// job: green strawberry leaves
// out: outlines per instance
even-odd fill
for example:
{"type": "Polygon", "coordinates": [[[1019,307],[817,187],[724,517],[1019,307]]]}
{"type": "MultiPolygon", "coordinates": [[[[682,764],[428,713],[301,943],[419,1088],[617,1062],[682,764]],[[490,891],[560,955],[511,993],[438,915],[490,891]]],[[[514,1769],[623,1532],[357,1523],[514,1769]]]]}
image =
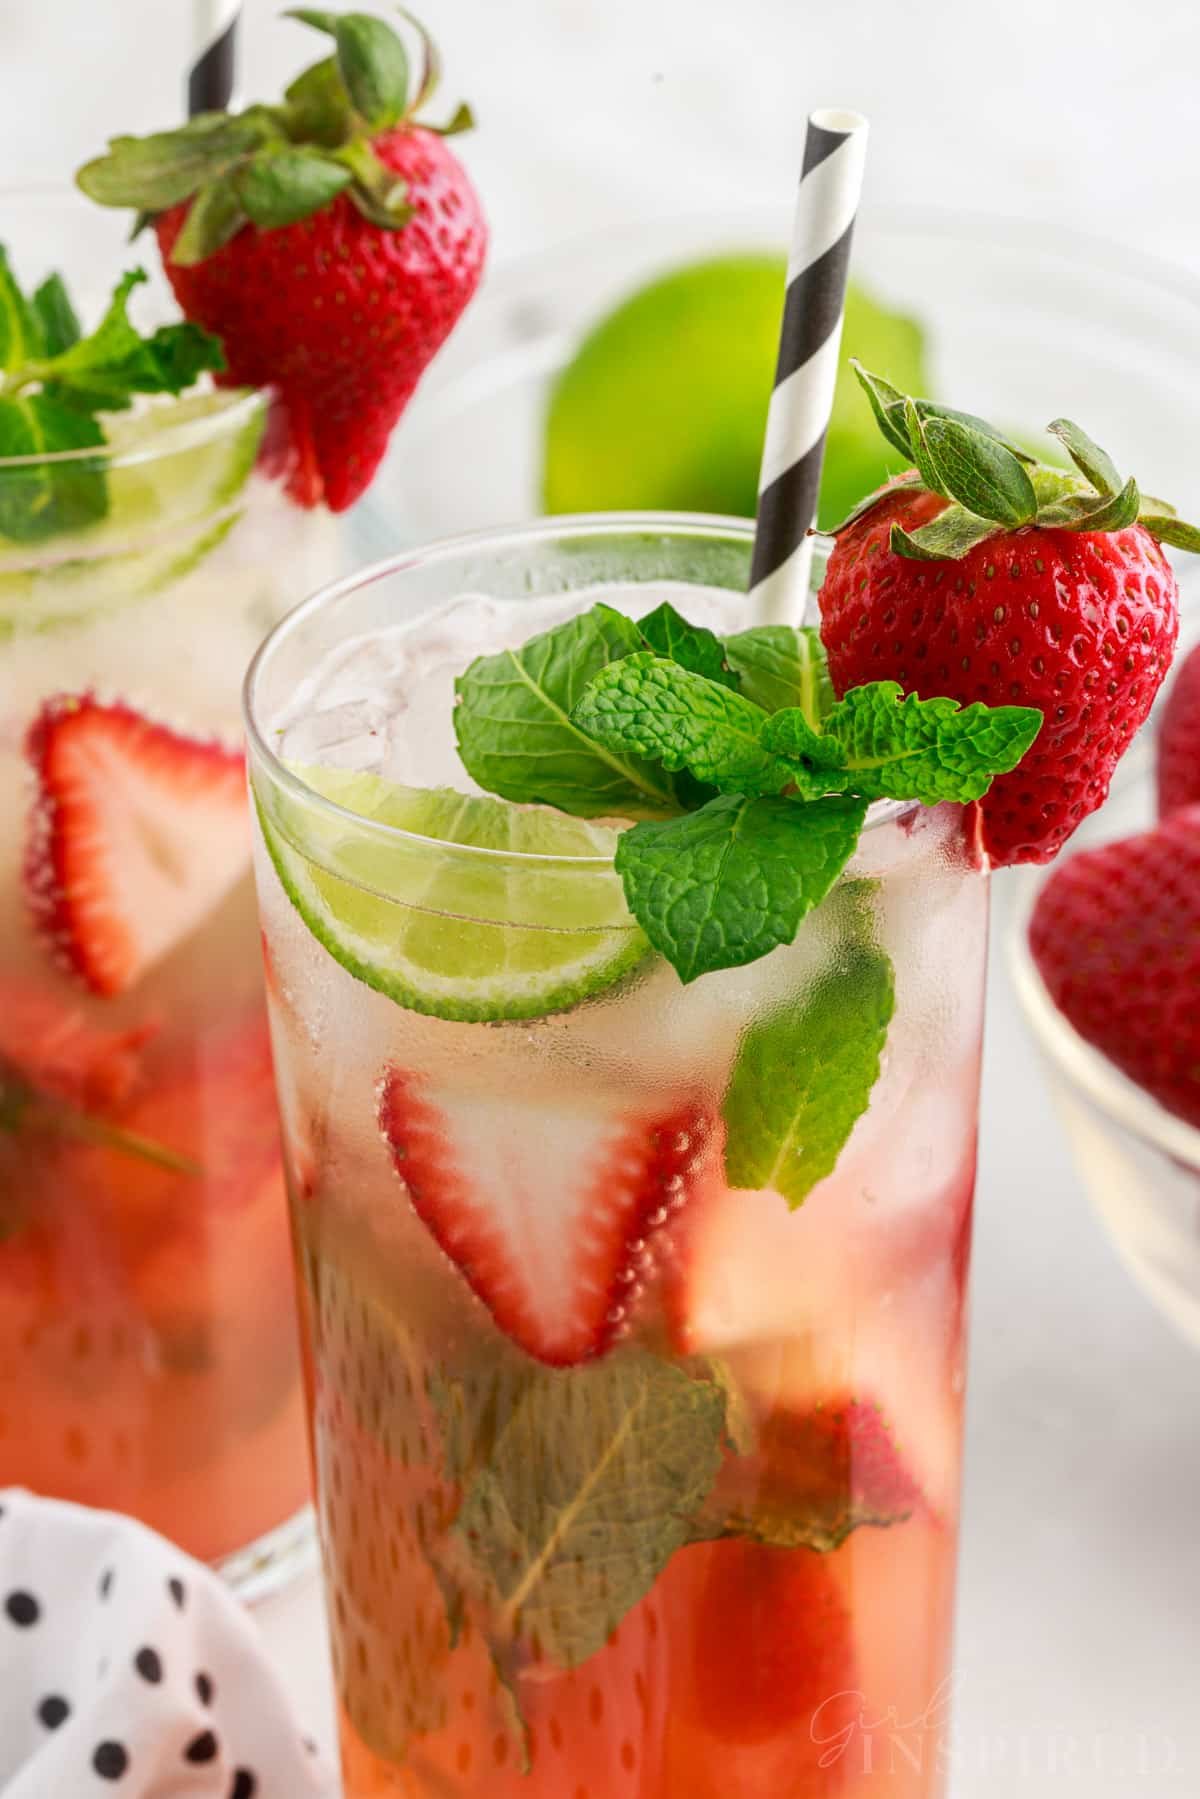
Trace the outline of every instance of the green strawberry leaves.
{"type": "Polygon", "coordinates": [[[724,1101],[727,1179],[734,1188],[774,1188],[795,1208],[833,1168],[858,1119],[865,1113],[877,1077],[895,1002],[892,966],[884,952],[864,944],[850,947],[810,992],[756,1023],[743,1040],[724,1101]]]}
{"type": "Polygon", "coordinates": [[[866,800],[838,796],[800,805],[788,799],[723,795],[693,812],[669,821],[645,821],[621,835],[614,860],[630,908],[652,945],[669,961],[685,984],[707,973],[752,962],[794,939],[801,920],[826,897],[856,846],[866,813],[866,800]]]}
{"type": "Polygon", "coordinates": [[[407,53],[398,34],[382,19],[366,13],[332,13],[297,7],[284,14],[332,36],[336,43],[336,69],[352,107],[371,133],[383,131],[403,118],[408,100],[409,70],[407,53]]]}
{"type": "MultiPolygon", "coordinates": [[[[174,131],[112,138],[106,153],[82,166],[75,179],[84,193],[102,205],[133,208],[143,220],[189,199],[193,203],[170,251],[173,263],[189,267],[215,254],[246,225],[269,232],[326,210],[342,193],[379,229],[400,230],[412,216],[406,189],[371,146],[379,135],[414,119],[436,86],[441,69],[435,45],[417,21],[400,9],[420,42],[421,70],[414,80],[404,39],[392,25],[371,14],[298,8],[284,14],[333,38],[336,49],[291,82],[280,105],[254,105],[237,114],[203,113],[174,131]]],[[[461,107],[446,127],[427,127],[448,134],[471,126],[470,110],[461,107]]]]}
{"type": "MultiPolygon", "coordinates": [[[[1191,551],[1200,550],[1200,531],[1181,521],[1159,500],[1143,499],[1133,478],[1123,482],[1111,458],[1074,421],[1058,418],[1046,428],[1065,448],[1078,474],[1073,477],[1040,465],[983,419],[905,395],[887,381],[852,362],[883,436],[914,466],[920,485],[948,500],[947,508],[934,519],[911,533],[896,522],[891,527],[890,546],[895,553],[912,560],[957,560],[992,537],[1027,526],[1085,532],[1112,532],[1139,523],[1160,541],[1191,551]]],[[[842,530],[875,504],[877,494],[847,518],[842,530]]]]}
{"type": "Polygon", "coordinates": [[[102,454],[91,456],[77,452],[103,451],[106,436],[95,414],[126,410],[135,394],[177,394],[192,386],[202,373],[224,367],[219,342],[189,322],[165,327],[144,337],[128,316],[129,297],[148,277],[139,269],[123,275],[97,328],[84,337],[61,277],[51,274],[27,301],[0,246],[0,458],[25,458],[27,463],[5,469],[0,480],[0,536],[28,544],[85,527],[103,517],[108,509],[107,478],[102,454]]]}

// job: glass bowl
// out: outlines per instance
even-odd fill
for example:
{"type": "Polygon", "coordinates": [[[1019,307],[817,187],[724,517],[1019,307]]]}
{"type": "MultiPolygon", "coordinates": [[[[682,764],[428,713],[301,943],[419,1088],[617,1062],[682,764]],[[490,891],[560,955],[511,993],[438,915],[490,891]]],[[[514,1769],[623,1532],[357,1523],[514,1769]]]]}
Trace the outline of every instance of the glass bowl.
{"type": "MultiPolygon", "coordinates": [[[[1200,513],[1200,469],[1194,453],[1194,418],[1200,394],[1200,285],[1185,272],[1079,234],[981,215],[909,209],[861,218],[856,229],[854,275],[878,297],[926,323],[935,392],[1011,428],[1035,431],[1058,413],[1077,418],[1149,492],[1169,497],[1185,515],[1200,513]]],[[[411,542],[527,519],[541,513],[542,426],[550,387],[586,330],[614,304],[650,278],[701,257],[732,250],[784,249],[790,228],[786,212],[750,210],[729,214],[695,214],[597,234],[496,270],[432,367],[395,439],[380,484],[391,531],[411,542]]]]}
{"type": "MultiPolygon", "coordinates": [[[[1084,1183],[1124,1262],[1153,1302],[1190,1339],[1200,1345],[1200,1130],[1167,1111],[1081,1037],[1052,1002],[1028,947],[1028,926],[1038,895],[1051,870],[1042,868],[1024,875],[1009,942],[1010,966],[1025,1016],[1043,1058],[1055,1102],[1066,1127],[1084,1183]]],[[[1151,746],[1145,739],[1131,754],[1105,807],[1081,827],[1063,855],[1146,829],[1154,818],[1154,788],[1151,746]]]]}

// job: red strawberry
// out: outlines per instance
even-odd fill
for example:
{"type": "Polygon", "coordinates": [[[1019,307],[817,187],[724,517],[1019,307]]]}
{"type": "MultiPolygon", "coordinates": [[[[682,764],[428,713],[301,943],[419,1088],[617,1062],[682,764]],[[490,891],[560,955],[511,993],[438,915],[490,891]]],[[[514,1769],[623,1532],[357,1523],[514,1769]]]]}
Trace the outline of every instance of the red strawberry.
{"type": "Polygon", "coordinates": [[[1017,769],[996,779],[980,804],[984,844],[994,865],[1049,860],[1084,817],[1105,800],[1115,765],[1147,715],[1171,661],[1178,629],[1177,583],[1159,543],[1139,524],[1106,533],[1028,526],[984,541],[955,561],[910,560],[889,547],[893,525],[912,533],[946,510],[943,496],[906,485],[890,490],[839,534],[821,593],[822,635],[836,692],[889,678],[926,698],[944,694],[959,701],[1036,706],[1045,714],[1041,733],[1017,769]]]}
{"type": "Polygon", "coordinates": [[[878,1406],[851,1398],[832,1398],[804,1412],[778,1406],[763,1421],[752,1454],[730,1458],[721,1472],[711,1503],[720,1515],[803,1523],[807,1542],[823,1549],[835,1549],[853,1529],[866,1525],[894,1524],[923,1508],[923,1495],[901,1458],[888,1423],[878,1406]]]}
{"type": "Polygon", "coordinates": [[[693,1678],[686,1692],[697,1721],[720,1743],[751,1746],[782,1736],[788,1741],[788,1795],[824,1791],[817,1778],[824,1749],[821,1721],[837,1698],[855,1687],[855,1666],[850,1617],[827,1558],[810,1548],[778,1549],[734,1539],[714,1546],[694,1619],[691,1650],[693,1678]],[[799,1781],[803,1771],[812,1774],[814,1785],[799,1781]]]}
{"type": "Polygon", "coordinates": [[[1184,661],[1174,678],[1163,712],[1158,741],[1158,803],[1161,817],[1200,801],[1200,646],[1196,647],[1184,661]]]}
{"type": "Polygon", "coordinates": [[[251,106],[239,114],[208,114],[176,132],[156,135],[149,159],[143,142],[123,136],[78,173],[79,186],[101,204],[130,207],[153,218],[167,277],[187,318],[221,339],[226,361],[223,381],[273,390],[276,397],[262,454],[267,468],[285,475],[296,502],[343,510],[365,490],[418,381],[472,296],[483,269],[488,229],[464,167],[442,139],[473,122],[465,107],[442,129],[417,123],[439,73],[437,52],[424,29],[406,13],[407,24],[419,36],[422,66],[410,84],[410,58],[398,33],[381,18],[312,12],[292,15],[336,40],[337,51],[298,76],[280,104],[251,106]]]}
{"type": "Polygon", "coordinates": [[[149,968],[183,941],[224,898],[246,867],[250,851],[243,757],[214,742],[192,739],[146,719],[125,704],[103,704],[86,694],[56,696],[46,703],[27,736],[27,753],[39,782],[25,858],[26,893],[37,929],[58,960],[98,994],[112,997],[132,987],[149,968]]]}
{"type": "Polygon", "coordinates": [[[1154,830],[1073,856],[1051,875],[1041,892],[1030,927],[1030,946],[1050,995],[1078,1032],[1169,1110],[1200,1126],[1200,829],[1200,804],[1171,814],[1154,830]]]}
{"type": "Polygon", "coordinates": [[[620,1335],[641,1282],[652,1266],[652,1238],[720,1161],[720,1134],[711,1110],[690,1101],[660,1113],[604,1110],[565,1098],[551,1106],[508,1094],[469,1098],[432,1088],[418,1076],[389,1067],[380,1087],[379,1122],[414,1209],[503,1331],[528,1354],[551,1366],[571,1366],[603,1353],[620,1335]]]}
{"type": "Polygon", "coordinates": [[[96,1028],[77,1006],[66,1004],[46,986],[8,974],[0,977],[0,1085],[6,1065],[22,1083],[41,1093],[85,1110],[115,1106],[128,1098],[140,1079],[140,1050],[156,1032],[154,1024],[116,1030],[96,1028]]]}

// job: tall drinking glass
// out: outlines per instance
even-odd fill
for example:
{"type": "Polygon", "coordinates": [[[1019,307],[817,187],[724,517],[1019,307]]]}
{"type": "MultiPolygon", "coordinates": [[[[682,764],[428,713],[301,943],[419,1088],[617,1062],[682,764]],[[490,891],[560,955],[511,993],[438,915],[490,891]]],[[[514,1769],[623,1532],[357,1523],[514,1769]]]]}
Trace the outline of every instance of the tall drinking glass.
{"type": "MultiPolygon", "coordinates": [[[[307,1497],[308,1475],[286,1216],[253,895],[238,712],[239,683],[255,646],[299,588],[337,573],[337,529],[329,515],[299,512],[261,462],[270,419],[262,393],[198,393],[111,415],[104,450],[0,457],[0,1481],[133,1514],[204,1558],[225,1559],[235,1575],[265,1569],[264,1538],[281,1548],[307,1497]]],[[[27,290],[59,269],[90,326],[130,253],[120,220],[67,195],[6,198],[0,235],[27,290]]]]}
{"type": "Polygon", "coordinates": [[[277,628],[247,680],[258,877],[300,1292],[313,1447],[348,1796],[477,1799],[781,1799],[858,1793],[928,1799],[942,1792],[959,1476],[965,1290],[974,1170],[988,884],[964,849],[960,811],[877,805],[842,881],[786,948],[687,986],[649,951],[625,908],[604,825],[592,850],[517,852],[502,835],[467,845],[450,722],[454,676],[478,650],[516,644],[599,597],[639,614],[667,595],[684,615],[741,626],[751,527],[716,519],[618,516],[564,520],[453,541],[389,562],[315,596],[277,628]],[[785,1152],[827,1167],[848,1064],[887,1034],[867,1112],[800,1210],[788,1210],[771,1167],[728,1169],[728,1121],[783,1107],[796,1123],[785,1152]]]}

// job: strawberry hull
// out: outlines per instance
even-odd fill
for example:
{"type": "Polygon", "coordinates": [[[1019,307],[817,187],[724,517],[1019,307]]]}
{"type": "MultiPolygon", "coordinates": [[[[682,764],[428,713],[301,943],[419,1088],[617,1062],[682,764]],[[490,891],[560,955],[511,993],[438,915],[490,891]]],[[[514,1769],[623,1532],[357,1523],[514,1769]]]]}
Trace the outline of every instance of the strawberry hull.
{"type": "MultiPolygon", "coordinates": [[[[426,838],[422,879],[396,860],[398,888],[367,879],[370,836],[337,819],[336,854],[279,805],[274,768],[260,750],[251,775],[260,808],[256,863],[301,1289],[301,1323],[348,1799],[872,1799],[943,1799],[962,1419],[963,1359],[987,917],[987,879],[964,853],[958,808],[877,814],[835,890],[782,949],[685,984],[653,956],[549,1016],[467,1021],[404,1005],[367,979],[364,945],[403,946],[412,977],[461,930],[463,968],[478,977],[493,952],[471,923],[512,920],[504,956],[519,976],[567,961],[574,875],[556,872],[551,908],[537,917],[536,871],[515,865],[501,890],[485,869],[465,891],[505,911],[470,912],[449,882],[450,846],[426,838]],[[342,867],[358,879],[344,916],[318,912],[342,867]],[[869,1083],[827,1050],[863,1038],[869,1083]],[[288,856],[269,835],[277,819],[292,830],[288,856]],[[887,1041],[870,1061],[881,1014],[887,1041]]],[[[337,618],[338,655],[355,657],[352,608],[337,618]]],[[[342,660],[335,703],[354,698],[342,660]]]]}
{"type": "Polygon", "coordinates": [[[53,538],[19,553],[0,539],[0,925],[0,1481],[134,1515],[207,1560],[231,1557],[285,1523],[304,1505],[309,1485],[283,1173],[252,891],[237,708],[239,676],[267,619],[335,567],[329,518],[295,511],[277,486],[248,473],[259,429],[249,400],[222,419],[192,421],[192,448],[173,452],[170,425],[127,467],[108,472],[110,517],[91,538],[53,538]]]}

